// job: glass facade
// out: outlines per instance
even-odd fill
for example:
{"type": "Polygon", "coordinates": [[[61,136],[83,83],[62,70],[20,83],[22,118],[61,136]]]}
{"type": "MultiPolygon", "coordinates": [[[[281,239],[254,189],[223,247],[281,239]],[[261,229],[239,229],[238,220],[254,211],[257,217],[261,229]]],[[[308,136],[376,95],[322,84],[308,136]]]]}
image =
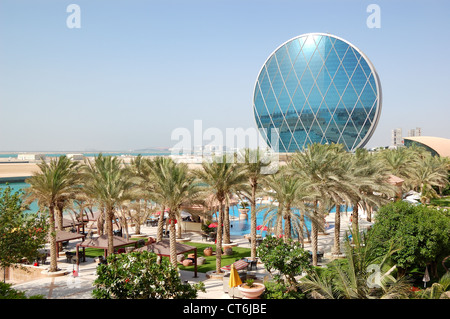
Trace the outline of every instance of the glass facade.
{"type": "Polygon", "coordinates": [[[267,59],[258,76],[254,91],[253,108],[256,122],[269,146],[272,140],[278,140],[278,152],[292,152],[303,149],[313,143],[341,143],[350,151],[365,145],[376,127],[381,109],[381,88],[378,76],[372,64],[359,49],[344,40],[328,34],[313,33],[299,36],[288,41],[282,45],[267,59]],[[280,136],[270,136],[276,133],[280,136]]]}

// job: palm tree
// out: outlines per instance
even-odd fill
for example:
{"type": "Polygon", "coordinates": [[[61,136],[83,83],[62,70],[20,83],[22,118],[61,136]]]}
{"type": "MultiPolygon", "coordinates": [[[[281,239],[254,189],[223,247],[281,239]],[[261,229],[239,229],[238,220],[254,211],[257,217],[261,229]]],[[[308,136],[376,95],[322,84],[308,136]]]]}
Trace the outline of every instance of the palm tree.
{"type": "Polygon", "coordinates": [[[295,153],[292,157],[289,170],[303,180],[305,184],[304,189],[308,193],[308,197],[312,198],[312,212],[311,231],[312,235],[311,239],[312,249],[313,265],[317,267],[317,256],[318,230],[323,226],[318,223],[319,219],[323,221],[323,213],[325,205],[328,201],[335,203],[350,202],[349,192],[353,186],[342,166],[338,165],[342,160],[343,146],[338,144],[326,144],[324,145],[315,143],[311,145],[302,153],[295,153]]]}
{"type": "Polygon", "coordinates": [[[371,154],[366,149],[358,149],[348,162],[349,164],[346,168],[348,175],[352,177],[352,184],[354,187],[351,191],[350,197],[351,195],[353,206],[352,221],[353,233],[358,231],[359,208],[363,208],[368,212],[389,202],[389,199],[396,195],[396,187],[388,183],[389,172],[385,170],[382,162],[376,156],[371,154]]]}
{"type": "Polygon", "coordinates": [[[159,193],[155,192],[156,186],[164,184],[165,179],[166,177],[165,172],[170,171],[170,167],[175,165],[175,163],[171,158],[158,156],[152,160],[144,160],[142,167],[142,175],[141,173],[142,182],[140,186],[144,191],[148,193],[150,198],[156,202],[160,207],[160,213],[158,221],[157,232],[157,236],[156,241],[160,242],[163,238],[164,224],[164,217],[166,209],[164,198],[161,194],[161,189],[159,193]]]}
{"type": "Polygon", "coordinates": [[[213,158],[212,161],[204,161],[202,164],[202,169],[196,170],[195,175],[199,178],[200,182],[204,184],[203,188],[203,192],[207,194],[212,194],[219,204],[218,221],[216,243],[216,273],[221,273],[221,261],[223,221],[225,202],[229,194],[234,190],[238,190],[244,188],[247,180],[247,176],[243,170],[238,168],[238,167],[233,161],[231,164],[226,154],[222,156],[213,158]]]}
{"type": "Polygon", "coordinates": [[[50,272],[54,272],[58,271],[57,264],[56,235],[55,218],[55,212],[58,202],[70,196],[78,190],[79,183],[78,162],[72,161],[64,155],[52,160],[48,163],[43,160],[38,166],[40,170],[25,181],[31,186],[27,190],[28,196],[26,202],[30,203],[37,200],[40,207],[46,207],[49,211],[49,218],[50,258],[50,272]]]}
{"type": "Polygon", "coordinates": [[[396,265],[392,265],[390,257],[399,248],[392,244],[388,252],[383,256],[379,256],[376,245],[370,239],[370,237],[362,236],[358,232],[351,235],[364,245],[351,245],[349,240],[345,240],[345,248],[346,259],[341,260],[337,259],[327,265],[327,273],[314,269],[305,277],[301,279],[300,286],[303,290],[308,293],[315,299],[389,299],[404,298],[408,296],[411,287],[407,280],[403,277],[397,279],[391,274],[396,270],[396,265]]]}
{"type": "Polygon", "coordinates": [[[432,187],[443,187],[447,185],[448,181],[448,177],[447,160],[429,155],[417,161],[411,174],[408,184],[411,188],[419,191],[422,195],[421,202],[428,202],[430,198],[434,198],[437,197],[437,191],[432,187]]]}
{"type": "MultiPolygon", "coordinates": [[[[266,194],[276,199],[278,203],[278,207],[275,214],[276,220],[276,235],[282,235],[282,221],[284,218],[285,224],[284,239],[287,241],[292,238],[291,230],[292,228],[292,220],[296,219],[300,221],[300,229],[302,229],[304,225],[302,223],[306,209],[305,203],[306,199],[305,195],[302,191],[302,180],[288,173],[288,169],[283,166],[277,173],[266,176],[261,183],[272,191],[266,194]],[[303,214],[302,219],[300,215],[295,214],[292,209],[294,207],[299,209],[303,214]]],[[[300,239],[303,244],[303,237],[301,236],[300,239]]],[[[303,235],[303,232],[299,232],[299,234],[303,235]]]]}
{"type": "Polygon", "coordinates": [[[168,209],[170,224],[170,228],[169,232],[170,238],[170,259],[173,266],[177,268],[176,247],[176,241],[175,220],[179,213],[181,206],[195,200],[196,196],[198,196],[199,188],[194,175],[189,170],[187,164],[183,163],[176,163],[170,158],[161,158],[156,161],[154,166],[152,169],[152,173],[154,180],[154,184],[153,195],[156,201],[163,207],[168,209]]]}
{"type": "Polygon", "coordinates": [[[126,170],[124,169],[122,161],[116,157],[99,155],[92,161],[86,160],[83,172],[84,191],[88,196],[92,198],[105,210],[106,228],[106,233],[108,237],[108,255],[114,254],[113,235],[113,224],[114,214],[122,201],[128,198],[126,191],[133,185],[126,170]]]}
{"type": "Polygon", "coordinates": [[[242,163],[246,172],[251,190],[246,196],[250,202],[251,210],[251,230],[250,234],[251,242],[251,258],[256,259],[256,229],[257,225],[256,212],[256,195],[259,188],[259,181],[266,175],[265,170],[271,165],[270,159],[265,152],[258,148],[253,150],[247,149],[237,153],[237,157],[238,163],[242,163]]]}
{"type": "Polygon", "coordinates": [[[413,167],[415,159],[413,152],[409,151],[407,147],[403,147],[396,149],[391,149],[383,150],[376,155],[384,165],[385,170],[391,174],[396,176],[404,180],[405,182],[403,185],[404,190],[406,190],[406,185],[414,168],[413,167]]]}

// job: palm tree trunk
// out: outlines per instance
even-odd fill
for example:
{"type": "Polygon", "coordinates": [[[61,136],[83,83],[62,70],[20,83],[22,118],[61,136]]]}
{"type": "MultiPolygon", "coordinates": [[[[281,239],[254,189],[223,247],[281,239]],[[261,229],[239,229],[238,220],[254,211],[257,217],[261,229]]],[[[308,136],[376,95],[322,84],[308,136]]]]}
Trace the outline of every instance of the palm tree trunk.
{"type": "Polygon", "coordinates": [[[50,228],[49,226],[50,246],[50,265],[49,272],[55,272],[58,270],[57,265],[57,251],[56,238],[55,217],[54,206],[50,204],[49,209],[49,220],[50,228]]]}
{"type": "Polygon", "coordinates": [[[224,228],[223,241],[225,244],[229,244],[230,242],[230,222],[229,213],[230,209],[228,200],[226,200],[225,206],[225,210],[224,214],[223,219],[224,228]]]}
{"type": "Polygon", "coordinates": [[[113,235],[113,225],[112,221],[114,216],[113,209],[112,207],[108,207],[106,210],[106,233],[108,237],[108,250],[107,254],[108,256],[112,254],[114,254],[113,235]]]}
{"type": "Polygon", "coordinates": [[[156,241],[158,242],[162,240],[163,236],[164,218],[164,214],[165,208],[163,205],[161,213],[158,220],[157,238],[156,241]]]}
{"type": "Polygon", "coordinates": [[[129,233],[128,224],[126,216],[124,216],[123,219],[123,223],[125,230],[127,240],[128,238],[129,240],[129,233]]]}
{"type": "Polygon", "coordinates": [[[317,226],[318,218],[318,213],[317,211],[318,207],[318,203],[317,199],[314,203],[313,215],[313,219],[311,225],[311,230],[312,236],[311,240],[312,252],[312,258],[313,266],[317,266],[318,262],[317,258],[318,244],[318,224],[317,226]]]}
{"type": "MultiPolygon", "coordinates": [[[[352,223],[353,233],[356,234],[359,230],[358,219],[358,203],[355,204],[353,208],[352,219],[352,223]]],[[[355,237],[354,235],[353,237],[355,237]]]]}
{"type": "Polygon", "coordinates": [[[277,237],[282,235],[283,233],[283,222],[282,224],[283,218],[283,212],[282,205],[279,205],[277,214],[277,218],[276,233],[275,233],[277,237]]]}
{"type": "Polygon", "coordinates": [[[290,206],[288,205],[286,205],[285,222],[285,236],[284,241],[287,242],[290,238],[291,240],[291,225],[290,206]]]}
{"type": "Polygon", "coordinates": [[[300,226],[299,235],[299,239],[301,243],[301,247],[304,248],[304,232],[305,226],[304,215],[305,213],[300,211],[300,226]]]}
{"type": "Polygon", "coordinates": [[[336,206],[335,219],[334,239],[334,247],[333,252],[335,255],[339,255],[341,254],[340,247],[340,220],[341,222],[340,213],[340,206],[337,202],[335,205],[336,206]]]}
{"type": "Polygon", "coordinates": [[[105,215],[105,211],[103,208],[100,210],[100,214],[97,220],[97,223],[98,235],[103,235],[104,233],[104,229],[105,215]]]}
{"type": "Polygon", "coordinates": [[[176,228],[177,234],[177,238],[182,238],[181,220],[181,213],[179,212],[176,217],[176,218],[178,222],[176,228]]]}
{"type": "Polygon", "coordinates": [[[171,221],[169,226],[170,228],[169,233],[170,253],[170,259],[171,263],[174,268],[177,268],[177,264],[176,245],[176,239],[175,218],[176,214],[170,208],[169,214],[169,218],[171,221]]]}
{"type": "Polygon", "coordinates": [[[223,203],[223,199],[219,201],[220,205],[219,203],[218,222],[217,230],[216,243],[216,272],[217,274],[222,273],[221,269],[221,265],[222,245],[222,235],[223,225],[222,227],[223,221],[223,217],[222,219],[224,207],[223,203]]]}
{"type": "Polygon", "coordinates": [[[367,217],[367,221],[370,222],[372,221],[372,216],[373,208],[371,205],[369,208],[368,206],[367,217]]]}
{"type": "Polygon", "coordinates": [[[251,256],[252,260],[255,260],[257,252],[256,251],[256,222],[256,192],[257,184],[256,180],[253,179],[249,182],[251,182],[252,191],[251,196],[251,235],[250,233],[251,240],[251,256]]]}
{"type": "MultiPolygon", "coordinates": [[[[56,206],[56,212],[57,210],[56,219],[56,224],[58,229],[62,231],[63,229],[63,208],[61,204],[59,202],[56,206]]],[[[62,243],[61,241],[58,245],[58,250],[61,251],[62,251],[63,248],[62,243]]]]}

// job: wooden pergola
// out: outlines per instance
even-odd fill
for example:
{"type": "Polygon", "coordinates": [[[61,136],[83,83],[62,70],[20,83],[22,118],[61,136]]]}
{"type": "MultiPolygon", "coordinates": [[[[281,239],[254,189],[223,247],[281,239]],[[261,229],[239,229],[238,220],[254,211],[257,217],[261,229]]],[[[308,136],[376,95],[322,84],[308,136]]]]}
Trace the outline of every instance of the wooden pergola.
{"type": "MultiPolygon", "coordinates": [[[[134,250],[138,252],[147,251],[152,252],[162,257],[170,257],[170,244],[169,240],[163,240],[158,242],[147,245],[134,250]]],[[[176,242],[176,255],[181,254],[193,251],[194,253],[194,278],[197,278],[197,247],[187,245],[176,242]]]]}
{"type": "MultiPolygon", "coordinates": [[[[57,229],[56,232],[56,243],[64,242],[77,239],[81,239],[85,237],[85,235],[78,233],[67,232],[67,231],[57,229]]],[[[48,242],[50,242],[50,236],[48,236],[47,239],[48,242]]],[[[57,245],[57,253],[59,253],[59,248],[58,250],[59,245],[57,245]]]]}
{"type": "Polygon", "coordinates": [[[404,180],[401,178],[394,175],[389,175],[388,181],[387,182],[392,185],[397,186],[397,192],[395,200],[397,201],[402,199],[402,187],[404,180]]]}
{"type": "MultiPolygon", "coordinates": [[[[79,231],[80,226],[82,226],[84,228],[85,223],[82,222],[77,220],[72,220],[67,218],[63,218],[63,229],[71,227],[78,229],[77,230],[78,233],[79,231]]],[[[84,229],[83,230],[84,232],[84,229]]]]}
{"type": "MultiPolygon", "coordinates": [[[[79,247],[83,248],[83,261],[85,261],[85,248],[89,247],[94,248],[103,249],[105,258],[106,258],[107,254],[108,246],[108,235],[102,235],[95,238],[91,238],[87,239],[80,243],[76,244],[76,249],[77,265],[80,263],[78,258],[79,252],[79,247]]],[[[133,240],[128,240],[122,237],[117,236],[113,236],[113,244],[114,248],[123,247],[131,245],[137,246],[137,241],[133,240]]]]}

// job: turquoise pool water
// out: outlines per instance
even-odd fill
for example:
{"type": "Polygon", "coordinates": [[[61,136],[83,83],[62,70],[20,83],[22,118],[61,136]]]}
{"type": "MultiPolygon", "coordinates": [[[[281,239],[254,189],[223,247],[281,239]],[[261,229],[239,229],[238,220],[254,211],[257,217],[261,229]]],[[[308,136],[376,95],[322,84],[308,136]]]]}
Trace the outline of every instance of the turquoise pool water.
{"type": "MultiPolygon", "coordinates": [[[[230,223],[231,228],[230,229],[230,235],[242,236],[246,234],[249,234],[251,230],[251,226],[250,221],[251,211],[249,210],[247,219],[238,220],[232,220],[230,223]]],[[[238,206],[230,207],[230,216],[234,217],[239,218],[238,206]]],[[[257,225],[262,225],[264,220],[264,210],[257,213],[257,225]]],[[[311,221],[305,218],[305,227],[311,232],[311,221]]],[[[267,233],[266,231],[257,231],[257,233],[265,237],[267,233]]],[[[345,212],[345,206],[341,206],[341,212],[345,212]]],[[[335,207],[329,213],[335,213],[335,207]]],[[[350,206],[348,209],[351,210],[350,206]]],[[[259,205],[256,206],[259,207],[259,205]]],[[[283,224],[284,226],[284,221],[283,224]]]]}
{"type": "MultiPolygon", "coordinates": [[[[5,183],[0,183],[0,189],[4,189],[5,188],[9,185],[14,191],[18,191],[22,189],[25,189],[30,186],[27,183],[23,182],[12,182],[7,184],[5,183]]],[[[29,205],[29,211],[32,212],[36,212],[38,211],[38,207],[37,202],[34,202],[29,205]]]]}

